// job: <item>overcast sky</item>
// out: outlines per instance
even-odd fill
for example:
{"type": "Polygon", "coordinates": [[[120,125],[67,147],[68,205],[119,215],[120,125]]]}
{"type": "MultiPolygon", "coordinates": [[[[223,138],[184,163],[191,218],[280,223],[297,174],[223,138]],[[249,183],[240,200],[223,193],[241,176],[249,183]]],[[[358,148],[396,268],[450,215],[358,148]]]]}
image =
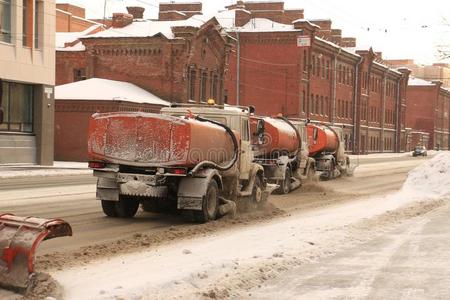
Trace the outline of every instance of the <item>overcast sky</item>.
{"type": "MultiPolygon", "coordinates": [[[[285,0],[285,8],[303,8],[305,12],[305,18],[332,18],[334,28],[342,28],[344,36],[356,36],[358,48],[367,48],[371,46],[377,51],[382,51],[384,58],[390,59],[403,58],[413,58],[419,63],[429,63],[438,62],[437,47],[441,45],[450,45],[450,0],[381,0],[375,1],[353,0],[285,0]]],[[[106,12],[108,18],[114,12],[126,11],[126,6],[137,5],[146,7],[145,18],[157,18],[159,0],[106,0],[106,12]]],[[[88,18],[103,18],[104,0],[57,0],[58,3],[69,3],[85,7],[88,18]]],[[[204,13],[211,14],[237,1],[231,0],[202,0],[204,13]]],[[[190,0],[182,0],[182,2],[197,2],[190,0]]]]}

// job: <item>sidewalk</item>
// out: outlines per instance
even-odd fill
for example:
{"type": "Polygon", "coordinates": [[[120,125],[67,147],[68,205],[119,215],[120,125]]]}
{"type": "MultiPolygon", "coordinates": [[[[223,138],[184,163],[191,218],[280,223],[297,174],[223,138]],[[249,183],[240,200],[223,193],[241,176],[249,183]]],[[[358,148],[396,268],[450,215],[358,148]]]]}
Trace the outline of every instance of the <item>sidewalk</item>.
{"type": "Polygon", "coordinates": [[[31,177],[54,176],[77,175],[92,174],[92,170],[88,169],[88,163],[72,162],[54,162],[54,166],[45,166],[29,164],[10,164],[0,165],[0,179],[16,178],[31,177]]]}

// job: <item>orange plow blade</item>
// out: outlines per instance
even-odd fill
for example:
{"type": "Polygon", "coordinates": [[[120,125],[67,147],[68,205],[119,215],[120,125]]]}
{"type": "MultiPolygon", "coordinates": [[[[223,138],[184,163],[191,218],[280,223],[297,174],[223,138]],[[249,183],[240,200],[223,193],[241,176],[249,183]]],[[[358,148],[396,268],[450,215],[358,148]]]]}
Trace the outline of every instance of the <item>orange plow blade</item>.
{"type": "Polygon", "coordinates": [[[0,285],[7,288],[11,288],[19,290],[24,290],[29,286],[34,273],[34,261],[37,248],[42,241],[53,238],[72,235],[72,229],[68,223],[60,219],[46,219],[31,217],[21,217],[10,214],[0,214],[0,285]]]}

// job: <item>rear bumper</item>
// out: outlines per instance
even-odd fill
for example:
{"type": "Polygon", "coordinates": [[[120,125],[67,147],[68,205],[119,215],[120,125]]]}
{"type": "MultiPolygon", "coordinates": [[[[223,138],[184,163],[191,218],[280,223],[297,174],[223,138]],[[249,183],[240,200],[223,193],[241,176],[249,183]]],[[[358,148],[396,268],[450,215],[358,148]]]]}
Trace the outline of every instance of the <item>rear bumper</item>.
{"type": "Polygon", "coordinates": [[[94,176],[98,177],[96,196],[98,200],[119,201],[120,195],[137,196],[146,197],[163,198],[167,197],[168,189],[166,183],[167,179],[165,176],[138,174],[121,173],[115,170],[94,170],[94,176]]]}

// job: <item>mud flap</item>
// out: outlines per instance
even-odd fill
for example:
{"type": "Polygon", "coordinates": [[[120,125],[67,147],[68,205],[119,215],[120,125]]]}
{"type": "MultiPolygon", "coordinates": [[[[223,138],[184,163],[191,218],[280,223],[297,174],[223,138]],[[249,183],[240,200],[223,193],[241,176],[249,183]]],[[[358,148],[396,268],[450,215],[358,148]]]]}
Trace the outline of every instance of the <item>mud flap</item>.
{"type": "Polygon", "coordinates": [[[72,236],[72,231],[71,226],[65,221],[58,219],[45,219],[30,217],[20,217],[10,214],[0,214],[0,286],[7,288],[11,288],[17,291],[25,291],[31,282],[34,274],[34,262],[36,250],[40,243],[44,240],[65,236],[72,236]]]}
{"type": "Polygon", "coordinates": [[[275,184],[268,184],[270,183],[266,184],[266,187],[262,194],[262,201],[267,201],[269,197],[275,190],[279,188],[279,185],[275,184]]]}

